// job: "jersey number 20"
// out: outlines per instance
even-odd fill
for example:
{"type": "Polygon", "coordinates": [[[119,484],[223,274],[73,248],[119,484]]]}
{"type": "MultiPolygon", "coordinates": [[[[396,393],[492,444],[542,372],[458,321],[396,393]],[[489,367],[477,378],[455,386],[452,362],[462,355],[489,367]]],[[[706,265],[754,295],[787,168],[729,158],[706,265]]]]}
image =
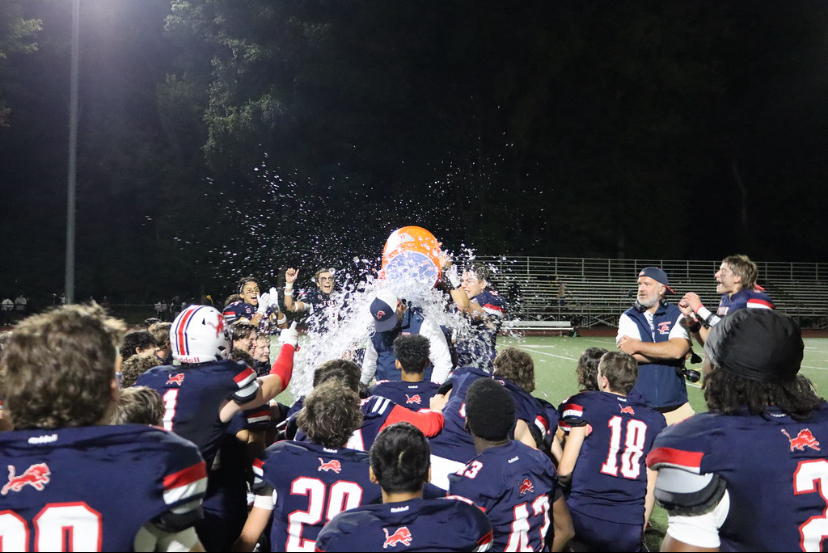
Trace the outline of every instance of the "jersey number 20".
{"type": "Polygon", "coordinates": [[[285,547],[285,551],[315,551],[315,540],[310,540],[303,538],[303,525],[320,525],[324,516],[327,522],[341,512],[358,507],[361,502],[363,491],[359,484],[347,481],[339,481],[330,486],[330,491],[323,481],[313,478],[302,477],[293,482],[291,488],[291,494],[295,496],[300,495],[308,495],[308,511],[294,511],[288,515],[288,537],[285,547]]]}

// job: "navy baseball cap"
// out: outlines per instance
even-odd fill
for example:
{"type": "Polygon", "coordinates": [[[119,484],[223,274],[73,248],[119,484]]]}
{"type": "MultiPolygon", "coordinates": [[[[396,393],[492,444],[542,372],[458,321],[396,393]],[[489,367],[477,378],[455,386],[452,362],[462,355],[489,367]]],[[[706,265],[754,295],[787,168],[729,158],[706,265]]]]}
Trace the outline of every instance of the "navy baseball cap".
{"type": "Polygon", "coordinates": [[[647,267],[642,269],[638,276],[639,277],[648,277],[665,286],[667,290],[667,294],[675,294],[674,290],[671,289],[669,285],[667,276],[665,272],[661,269],[656,267],[647,267]]]}
{"type": "Polygon", "coordinates": [[[373,318],[376,332],[385,332],[394,329],[398,323],[396,312],[398,300],[394,293],[389,290],[384,290],[379,292],[370,305],[370,311],[373,318]]]}

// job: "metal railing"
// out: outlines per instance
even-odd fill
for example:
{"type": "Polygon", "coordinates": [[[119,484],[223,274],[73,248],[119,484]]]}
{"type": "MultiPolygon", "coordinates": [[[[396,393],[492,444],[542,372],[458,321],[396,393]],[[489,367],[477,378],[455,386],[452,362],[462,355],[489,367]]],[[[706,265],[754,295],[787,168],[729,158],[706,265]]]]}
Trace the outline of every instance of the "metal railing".
{"type": "MultiPolygon", "coordinates": [[[[476,261],[489,265],[493,272],[492,280],[509,300],[517,317],[538,320],[558,320],[578,318],[582,326],[615,325],[619,316],[632,302],[637,274],[642,267],[652,266],[662,267],[668,275],[671,284],[680,294],[690,291],[698,293],[706,305],[716,306],[719,299],[715,292],[714,275],[720,265],[720,261],[645,259],[615,259],[497,256],[478,256],[476,261]]],[[[828,263],[773,262],[759,262],[759,281],[773,297],[778,309],[798,318],[804,328],[828,328],[828,263]]]]}

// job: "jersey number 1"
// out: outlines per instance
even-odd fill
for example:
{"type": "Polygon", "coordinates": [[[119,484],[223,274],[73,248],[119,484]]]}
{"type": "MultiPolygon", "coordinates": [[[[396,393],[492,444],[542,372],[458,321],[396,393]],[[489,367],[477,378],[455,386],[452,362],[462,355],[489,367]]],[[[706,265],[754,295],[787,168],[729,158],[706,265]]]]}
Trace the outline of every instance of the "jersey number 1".
{"type": "Polygon", "coordinates": [[[618,463],[619,452],[621,458],[620,467],[621,477],[634,480],[638,478],[641,470],[640,461],[643,455],[646,442],[647,426],[643,421],[632,419],[627,421],[626,428],[622,430],[624,419],[618,416],[614,416],[609,420],[608,425],[611,431],[611,436],[608,457],[601,467],[601,473],[612,476],[617,478],[619,470],[618,463]],[[621,452],[622,432],[625,436],[625,448],[621,452]]]}

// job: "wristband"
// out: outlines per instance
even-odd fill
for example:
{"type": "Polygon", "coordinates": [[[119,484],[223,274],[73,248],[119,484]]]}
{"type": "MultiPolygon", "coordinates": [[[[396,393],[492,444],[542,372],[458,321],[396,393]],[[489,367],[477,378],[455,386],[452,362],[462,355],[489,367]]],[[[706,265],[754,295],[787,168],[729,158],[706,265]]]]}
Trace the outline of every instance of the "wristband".
{"type": "Polygon", "coordinates": [[[287,318],[286,315],[282,314],[282,317],[278,319],[277,320],[277,325],[281,325],[286,323],[287,322],[287,318]]]}
{"type": "Polygon", "coordinates": [[[708,328],[712,325],[710,321],[712,317],[712,313],[708,309],[702,305],[696,313],[701,320],[701,323],[708,328]]]}
{"type": "Polygon", "coordinates": [[[701,326],[702,326],[700,322],[695,320],[694,324],[688,326],[688,330],[692,333],[696,333],[700,332],[701,326]]]}
{"type": "Polygon", "coordinates": [[[292,289],[285,288],[284,295],[292,297],[293,296],[293,292],[292,289]]]}
{"type": "Polygon", "coordinates": [[[288,291],[292,291],[293,287],[293,283],[291,282],[285,284],[285,290],[288,291]]]}

